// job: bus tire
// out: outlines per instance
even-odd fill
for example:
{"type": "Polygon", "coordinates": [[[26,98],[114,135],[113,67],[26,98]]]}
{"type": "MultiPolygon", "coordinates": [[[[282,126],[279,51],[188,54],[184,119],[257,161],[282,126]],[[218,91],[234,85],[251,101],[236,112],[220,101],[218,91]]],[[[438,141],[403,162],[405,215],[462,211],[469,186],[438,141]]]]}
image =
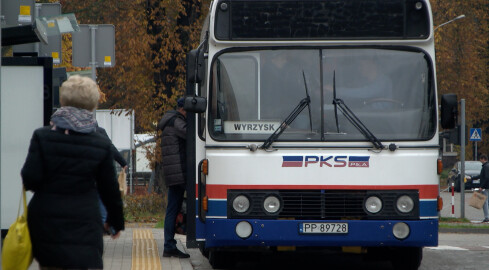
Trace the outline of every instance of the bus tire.
{"type": "Polygon", "coordinates": [[[199,246],[199,250],[200,250],[202,255],[207,258],[209,258],[209,249],[207,248],[205,248],[204,244],[200,245],[199,246]]]}
{"type": "Polygon", "coordinates": [[[399,270],[417,270],[421,264],[423,253],[422,247],[407,247],[403,248],[397,248],[392,250],[393,253],[391,259],[392,264],[394,269],[399,270]]]}
{"type": "Polygon", "coordinates": [[[210,265],[215,269],[224,269],[231,268],[233,267],[235,263],[233,254],[231,252],[227,252],[219,249],[213,248],[212,248],[208,250],[208,257],[210,265]]]}

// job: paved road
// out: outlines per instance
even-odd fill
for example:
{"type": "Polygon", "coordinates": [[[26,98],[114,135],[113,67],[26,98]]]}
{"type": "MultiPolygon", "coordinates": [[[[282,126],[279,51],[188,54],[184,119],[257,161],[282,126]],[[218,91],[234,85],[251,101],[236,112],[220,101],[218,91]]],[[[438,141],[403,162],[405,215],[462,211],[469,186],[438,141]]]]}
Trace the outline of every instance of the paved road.
{"type": "MultiPolygon", "coordinates": [[[[489,269],[489,234],[440,234],[439,247],[425,248],[423,252],[424,258],[419,270],[474,269],[474,270],[489,269]]],[[[242,261],[234,268],[239,270],[250,269],[308,269],[349,270],[357,269],[368,270],[395,270],[389,262],[385,261],[369,261],[358,255],[351,255],[319,253],[314,253],[310,254],[287,254],[272,256],[266,258],[259,261],[242,261]]],[[[205,270],[213,269],[205,262],[200,265],[194,265],[194,269],[205,270]]]]}
{"type": "Polygon", "coordinates": [[[489,234],[440,234],[439,246],[435,248],[425,248],[424,253],[425,257],[423,261],[421,269],[426,270],[465,269],[489,269],[489,234]]]}

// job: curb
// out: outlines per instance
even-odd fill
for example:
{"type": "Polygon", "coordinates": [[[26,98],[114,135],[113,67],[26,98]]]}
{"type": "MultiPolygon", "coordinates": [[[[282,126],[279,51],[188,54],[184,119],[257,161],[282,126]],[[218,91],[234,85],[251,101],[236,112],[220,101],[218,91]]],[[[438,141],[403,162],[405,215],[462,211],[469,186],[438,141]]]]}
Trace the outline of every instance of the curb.
{"type": "Polygon", "coordinates": [[[450,233],[469,234],[489,234],[489,228],[439,228],[439,233],[450,233]]]}

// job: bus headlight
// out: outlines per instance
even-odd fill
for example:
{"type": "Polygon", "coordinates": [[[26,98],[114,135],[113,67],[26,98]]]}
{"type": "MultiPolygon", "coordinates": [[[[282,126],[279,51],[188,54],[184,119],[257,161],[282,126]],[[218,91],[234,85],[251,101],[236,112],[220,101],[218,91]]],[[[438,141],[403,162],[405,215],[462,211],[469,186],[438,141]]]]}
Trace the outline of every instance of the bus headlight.
{"type": "Polygon", "coordinates": [[[235,231],[236,229],[236,234],[241,238],[245,239],[249,237],[252,233],[252,227],[250,223],[246,221],[240,221],[236,226],[235,231]]]}
{"type": "Polygon", "coordinates": [[[248,210],[250,206],[250,202],[248,198],[247,197],[243,195],[238,195],[240,196],[235,197],[233,201],[233,208],[236,212],[240,213],[244,213],[248,210]]]}
{"type": "Polygon", "coordinates": [[[410,233],[410,229],[408,225],[407,224],[403,222],[398,222],[400,223],[396,223],[393,227],[393,234],[397,239],[402,240],[408,237],[410,233]]]}
{"type": "Polygon", "coordinates": [[[375,214],[381,211],[382,207],[382,202],[380,198],[376,196],[369,196],[365,201],[365,209],[370,213],[375,214]]]}
{"type": "Polygon", "coordinates": [[[406,195],[405,195],[398,197],[396,205],[398,210],[402,213],[408,213],[412,211],[414,207],[414,203],[413,199],[410,196],[406,195]]]}
{"type": "Polygon", "coordinates": [[[273,196],[268,196],[264,201],[264,208],[266,211],[267,212],[273,214],[277,212],[280,208],[281,204],[280,205],[280,200],[275,196],[271,195],[273,196]]]}

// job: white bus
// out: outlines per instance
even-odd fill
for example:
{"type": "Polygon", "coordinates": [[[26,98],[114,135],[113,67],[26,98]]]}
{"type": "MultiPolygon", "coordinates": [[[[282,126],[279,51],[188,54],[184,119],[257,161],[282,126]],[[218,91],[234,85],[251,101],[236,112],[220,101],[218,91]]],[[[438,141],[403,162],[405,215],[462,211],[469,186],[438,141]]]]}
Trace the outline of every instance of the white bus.
{"type": "Polygon", "coordinates": [[[397,269],[417,269],[422,259],[422,247],[438,245],[438,212],[442,204],[439,197],[439,177],[441,166],[438,119],[446,129],[453,127],[457,101],[453,94],[442,97],[442,116],[438,114],[433,26],[431,9],[428,0],[324,0],[302,1],[276,0],[217,0],[212,3],[200,46],[188,55],[188,83],[185,109],[196,114],[188,115],[188,188],[189,208],[188,246],[200,246],[214,268],[231,266],[235,261],[235,252],[257,250],[281,251],[284,246],[297,250],[306,248],[331,249],[381,255],[390,260],[397,269]]]}

